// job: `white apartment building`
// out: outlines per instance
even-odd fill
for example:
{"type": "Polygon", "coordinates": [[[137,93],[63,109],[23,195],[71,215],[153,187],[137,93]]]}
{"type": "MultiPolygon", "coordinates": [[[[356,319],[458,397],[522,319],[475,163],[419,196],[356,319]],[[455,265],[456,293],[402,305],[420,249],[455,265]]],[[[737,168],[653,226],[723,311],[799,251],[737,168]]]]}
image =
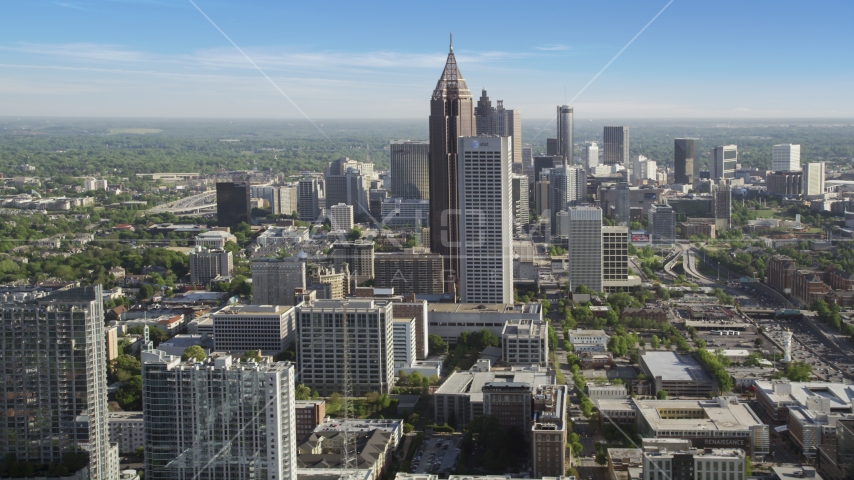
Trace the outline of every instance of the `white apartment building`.
{"type": "Polygon", "coordinates": [[[274,354],[286,349],[295,337],[295,307],[291,306],[271,305],[236,305],[226,307],[213,314],[214,341],[216,350],[230,352],[243,352],[247,350],[260,350],[265,354],[274,354]]]}
{"type": "Polygon", "coordinates": [[[817,196],[825,194],[826,162],[814,162],[812,163],[807,163],[803,171],[803,175],[802,179],[803,185],[802,192],[804,197],[817,196]]]}
{"type": "Polygon", "coordinates": [[[580,206],[568,208],[568,255],[569,291],[575,291],[581,284],[596,292],[603,292],[603,252],[602,229],[602,210],[598,207],[580,206]]]}
{"type": "Polygon", "coordinates": [[[159,350],[142,353],[145,469],[146,479],[201,479],[208,480],[228,478],[282,480],[296,480],[297,467],[294,392],[294,364],[284,362],[266,363],[243,362],[230,356],[213,357],[201,362],[181,362],[179,357],[170,356],[159,350]],[[229,444],[228,455],[220,454],[229,444]]]}
{"type": "Polygon", "coordinates": [[[135,453],[136,449],[144,446],[144,425],[142,412],[109,412],[108,417],[108,425],[110,441],[118,444],[119,452],[122,455],[135,453]]]}
{"type": "Polygon", "coordinates": [[[188,253],[189,260],[191,283],[199,285],[205,285],[218,276],[231,276],[233,272],[233,260],[231,252],[220,249],[211,249],[201,246],[197,246],[188,253]]]}
{"type": "Polygon", "coordinates": [[[583,157],[584,165],[588,172],[590,172],[596,168],[599,164],[599,148],[597,142],[592,142],[584,146],[583,153],[583,157]]]}
{"type": "Polygon", "coordinates": [[[510,183],[512,142],[511,137],[483,136],[479,137],[460,137],[458,141],[458,185],[460,254],[459,267],[461,303],[508,303],[513,301],[513,266],[512,241],[513,229],[512,206],[512,191],[510,183]]]}
{"type": "Polygon", "coordinates": [[[632,158],[632,182],[636,185],[640,184],[645,180],[650,180],[655,181],[657,174],[657,163],[653,160],[651,160],[642,155],[637,155],[632,158]]]}
{"type": "Polygon", "coordinates": [[[362,396],[369,392],[389,393],[393,383],[394,375],[393,302],[368,299],[347,299],[343,300],[319,300],[297,307],[298,328],[297,353],[301,367],[299,382],[317,391],[320,395],[327,396],[334,392],[342,392],[345,369],[343,351],[345,344],[344,330],[348,332],[347,342],[350,355],[350,371],[354,396],[362,396]]]}
{"type": "Polygon", "coordinates": [[[416,359],[416,328],[415,317],[411,318],[393,318],[393,336],[394,358],[395,374],[399,368],[409,367],[416,359]]]}
{"type": "Polygon", "coordinates": [[[305,263],[295,256],[283,259],[262,259],[253,261],[250,266],[252,272],[253,290],[252,302],[256,305],[295,305],[294,292],[296,288],[306,288],[306,276],[305,263]]]}
{"type": "Polygon", "coordinates": [[[579,166],[561,165],[551,169],[549,179],[549,188],[551,204],[551,222],[555,223],[557,213],[570,207],[579,205],[585,202],[587,193],[587,172],[579,166]]]}
{"type": "Polygon", "coordinates": [[[107,180],[99,179],[86,179],[84,182],[84,190],[88,192],[89,191],[106,191],[108,187],[108,183],[107,180]]]}
{"type": "Polygon", "coordinates": [[[797,144],[781,144],[772,146],[772,171],[776,172],[785,171],[800,171],[801,169],[800,161],[801,157],[801,146],[797,144]]]}
{"type": "Polygon", "coordinates": [[[343,203],[339,203],[328,208],[328,216],[330,220],[332,231],[350,231],[353,227],[354,223],[353,216],[353,206],[343,203]]]}
{"type": "Polygon", "coordinates": [[[535,364],[546,366],[548,362],[548,326],[545,320],[538,319],[514,319],[506,321],[501,336],[502,340],[503,360],[511,364],[535,364]]]}

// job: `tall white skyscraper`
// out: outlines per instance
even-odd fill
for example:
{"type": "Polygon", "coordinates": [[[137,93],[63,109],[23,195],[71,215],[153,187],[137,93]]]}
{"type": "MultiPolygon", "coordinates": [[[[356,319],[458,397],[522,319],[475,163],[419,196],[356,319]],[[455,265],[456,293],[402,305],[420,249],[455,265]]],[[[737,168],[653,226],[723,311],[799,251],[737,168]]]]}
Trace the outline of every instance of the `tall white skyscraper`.
{"type": "Polygon", "coordinates": [[[713,182],[720,179],[734,179],[737,162],[737,145],[716,146],[711,150],[709,160],[710,177],[713,182]]]}
{"type": "Polygon", "coordinates": [[[295,256],[283,259],[266,258],[253,261],[250,266],[252,274],[253,286],[252,303],[256,305],[295,305],[294,292],[296,288],[306,288],[306,274],[305,263],[295,256]]]}
{"type": "Polygon", "coordinates": [[[599,148],[597,142],[592,142],[584,146],[583,157],[582,157],[584,165],[589,174],[599,164],[599,148]]]}
{"type": "Polygon", "coordinates": [[[783,171],[797,171],[801,170],[800,160],[801,154],[801,146],[797,144],[781,144],[772,146],[772,171],[776,172],[783,171]]]}
{"type": "Polygon", "coordinates": [[[353,213],[353,206],[342,203],[338,203],[337,205],[332,205],[329,209],[329,217],[331,225],[331,229],[334,231],[348,231],[352,230],[354,224],[353,213]]]}
{"type": "Polygon", "coordinates": [[[480,137],[460,137],[458,141],[458,187],[460,247],[460,295],[462,303],[511,303],[513,299],[513,272],[512,239],[513,225],[512,190],[510,181],[512,142],[511,137],[484,136],[480,137]]]}
{"type": "Polygon", "coordinates": [[[162,351],[142,352],[145,471],[146,479],[177,480],[251,479],[266,480],[296,480],[296,445],[294,391],[294,365],[286,362],[266,363],[242,362],[230,356],[209,358],[202,362],[182,362],[180,357],[171,356],[162,351]]]}
{"type": "Polygon", "coordinates": [[[110,443],[108,427],[106,346],[101,285],[94,285],[57,291],[31,302],[11,302],[0,304],[3,320],[0,326],[0,367],[4,393],[0,398],[0,458],[12,454],[17,461],[35,464],[61,464],[67,455],[86,450],[89,458],[87,478],[117,480],[119,476],[118,445],[110,443]],[[87,417],[86,427],[76,428],[80,416],[87,417]]]}
{"type": "Polygon", "coordinates": [[[807,197],[815,195],[821,195],[825,193],[826,166],[825,162],[816,162],[812,163],[807,163],[803,175],[803,195],[807,197]]]}
{"type": "Polygon", "coordinates": [[[581,284],[596,292],[603,292],[603,250],[602,227],[602,210],[598,207],[586,206],[568,207],[568,255],[569,289],[574,292],[581,284]]]}
{"type": "Polygon", "coordinates": [[[642,155],[638,155],[633,157],[632,158],[632,183],[638,185],[647,180],[655,181],[657,172],[657,163],[642,155]]]}

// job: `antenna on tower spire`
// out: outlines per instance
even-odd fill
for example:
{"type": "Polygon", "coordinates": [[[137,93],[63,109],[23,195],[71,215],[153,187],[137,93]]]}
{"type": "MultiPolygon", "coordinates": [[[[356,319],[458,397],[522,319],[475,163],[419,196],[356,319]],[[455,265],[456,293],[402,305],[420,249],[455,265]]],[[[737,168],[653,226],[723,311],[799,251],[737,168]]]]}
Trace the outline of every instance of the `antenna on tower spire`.
{"type": "Polygon", "coordinates": [[[453,40],[452,31],[450,34],[450,43],[449,45],[450,51],[453,51],[453,40]]]}

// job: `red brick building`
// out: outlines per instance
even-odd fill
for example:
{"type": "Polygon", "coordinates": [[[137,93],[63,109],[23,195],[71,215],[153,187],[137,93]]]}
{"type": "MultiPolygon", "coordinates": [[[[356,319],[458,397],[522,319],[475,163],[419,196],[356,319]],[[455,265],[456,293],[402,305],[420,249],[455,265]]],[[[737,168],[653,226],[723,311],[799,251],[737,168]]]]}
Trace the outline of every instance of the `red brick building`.
{"type": "Polygon", "coordinates": [[[788,293],[792,291],[787,289],[792,289],[792,277],[796,268],[794,261],[789,257],[782,255],[774,255],[769,259],[767,269],[767,282],[769,286],[782,293],[788,293]]]}
{"type": "Polygon", "coordinates": [[[797,270],[792,277],[792,291],[791,295],[805,303],[810,304],[819,299],[822,299],[833,290],[824,282],[822,278],[817,272],[810,270],[797,270]]]}
{"type": "Polygon", "coordinates": [[[826,278],[826,282],[833,290],[854,291],[854,274],[849,273],[839,269],[834,266],[830,266],[827,271],[825,276],[826,278]]]}

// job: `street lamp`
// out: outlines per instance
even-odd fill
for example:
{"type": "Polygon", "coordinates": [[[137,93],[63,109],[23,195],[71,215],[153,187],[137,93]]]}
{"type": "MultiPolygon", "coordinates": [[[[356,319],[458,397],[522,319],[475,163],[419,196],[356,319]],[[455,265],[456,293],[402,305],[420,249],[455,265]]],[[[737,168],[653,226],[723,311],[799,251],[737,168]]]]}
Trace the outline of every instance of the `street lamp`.
{"type": "Polygon", "coordinates": [[[718,261],[717,274],[717,279],[719,282],[720,278],[720,261],[718,261]]]}

